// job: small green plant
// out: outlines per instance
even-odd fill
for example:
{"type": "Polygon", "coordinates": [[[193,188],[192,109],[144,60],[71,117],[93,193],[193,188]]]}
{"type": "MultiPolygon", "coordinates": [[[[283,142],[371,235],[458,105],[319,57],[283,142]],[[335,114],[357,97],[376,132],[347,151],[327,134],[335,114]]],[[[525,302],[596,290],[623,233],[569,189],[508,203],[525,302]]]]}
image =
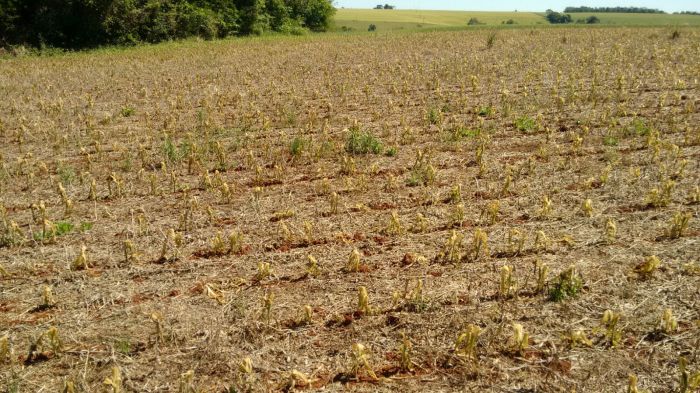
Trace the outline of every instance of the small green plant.
{"type": "Polygon", "coordinates": [[[436,180],[437,173],[434,167],[430,163],[430,158],[428,154],[421,150],[417,150],[416,155],[416,159],[407,180],[406,181],[407,185],[412,187],[422,185],[424,186],[432,184],[436,180]]]}
{"type": "Polygon", "coordinates": [[[440,123],[442,119],[442,113],[439,108],[432,107],[427,111],[426,115],[426,119],[429,125],[435,125],[440,123]]]}
{"type": "Polygon", "coordinates": [[[126,339],[121,339],[117,340],[114,344],[114,348],[116,352],[126,355],[127,355],[131,352],[131,348],[132,344],[128,338],[126,339]]]}
{"type": "Polygon", "coordinates": [[[652,129],[648,126],[647,126],[643,119],[637,118],[635,118],[631,123],[631,127],[634,133],[639,136],[645,136],[651,133],[652,129]]]}
{"type": "Polygon", "coordinates": [[[383,151],[383,146],[380,140],[368,131],[362,131],[356,126],[351,128],[346,141],[345,150],[348,154],[354,155],[375,154],[379,154],[383,151]]]}
{"type": "Polygon", "coordinates": [[[308,144],[308,142],[305,138],[297,136],[291,142],[289,151],[290,153],[293,157],[297,157],[301,155],[304,151],[306,148],[308,144]]]}
{"type": "Polygon", "coordinates": [[[120,113],[122,117],[128,117],[132,116],[135,112],[135,108],[131,106],[125,106],[121,108],[120,113]]]}
{"type": "Polygon", "coordinates": [[[515,123],[516,129],[522,132],[529,133],[533,131],[535,129],[536,123],[534,119],[527,116],[522,116],[524,117],[516,118],[515,123]]]}
{"type": "Polygon", "coordinates": [[[574,266],[570,266],[569,268],[560,273],[556,280],[553,284],[549,294],[550,300],[557,302],[561,301],[567,298],[576,296],[581,290],[583,286],[583,281],[580,275],[577,271],[574,266]]]}
{"type": "Polygon", "coordinates": [[[71,166],[59,165],[57,169],[57,173],[60,179],[62,185],[69,185],[73,183],[76,177],[75,169],[71,166]]]}
{"type": "Polygon", "coordinates": [[[396,147],[392,146],[390,147],[388,147],[385,152],[385,155],[389,157],[394,157],[397,155],[398,151],[396,147]]]}
{"type": "Polygon", "coordinates": [[[50,223],[54,225],[47,225],[43,231],[33,233],[34,240],[41,241],[55,238],[70,233],[74,229],[74,225],[72,223],[65,221],[57,221],[59,222],[50,223]]]}
{"type": "Polygon", "coordinates": [[[497,36],[497,32],[493,31],[488,34],[486,44],[487,49],[492,49],[495,44],[497,36]]]}
{"type": "Polygon", "coordinates": [[[483,117],[489,117],[493,115],[494,113],[494,108],[491,106],[482,106],[484,107],[479,107],[477,111],[477,115],[483,117]]]}
{"type": "Polygon", "coordinates": [[[610,147],[617,146],[619,142],[617,137],[611,133],[607,133],[603,138],[603,145],[606,146],[610,147]]]}

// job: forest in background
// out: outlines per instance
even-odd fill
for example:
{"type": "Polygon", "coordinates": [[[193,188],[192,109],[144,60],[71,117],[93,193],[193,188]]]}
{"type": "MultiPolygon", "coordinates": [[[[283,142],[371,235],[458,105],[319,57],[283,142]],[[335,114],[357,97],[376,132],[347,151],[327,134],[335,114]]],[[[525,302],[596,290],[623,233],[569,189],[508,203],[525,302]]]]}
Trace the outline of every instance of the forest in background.
{"type": "Polygon", "coordinates": [[[75,49],[87,48],[113,44],[122,45],[126,44],[151,43],[197,36],[207,39],[221,38],[232,35],[246,35],[276,32],[291,34],[303,34],[308,31],[327,31],[335,10],[330,0],[0,0],[0,46],[21,45],[75,49]]]}

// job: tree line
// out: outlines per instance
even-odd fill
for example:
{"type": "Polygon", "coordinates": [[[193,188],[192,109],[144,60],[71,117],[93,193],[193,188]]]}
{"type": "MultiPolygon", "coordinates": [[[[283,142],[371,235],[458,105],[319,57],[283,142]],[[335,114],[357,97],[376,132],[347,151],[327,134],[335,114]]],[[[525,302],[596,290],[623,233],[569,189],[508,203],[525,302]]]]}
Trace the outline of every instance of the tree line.
{"type": "Polygon", "coordinates": [[[74,49],[86,48],[112,44],[152,43],[195,36],[207,39],[221,38],[232,35],[260,34],[271,31],[300,35],[306,31],[325,31],[330,27],[331,19],[335,11],[331,0],[0,0],[0,46],[18,45],[45,46],[74,49]]]}
{"type": "Polygon", "coordinates": [[[577,7],[567,7],[564,9],[564,13],[589,13],[593,12],[600,13],[645,13],[662,14],[666,14],[663,10],[647,8],[645,7],[596,7],[581,6],[577,7]]]}

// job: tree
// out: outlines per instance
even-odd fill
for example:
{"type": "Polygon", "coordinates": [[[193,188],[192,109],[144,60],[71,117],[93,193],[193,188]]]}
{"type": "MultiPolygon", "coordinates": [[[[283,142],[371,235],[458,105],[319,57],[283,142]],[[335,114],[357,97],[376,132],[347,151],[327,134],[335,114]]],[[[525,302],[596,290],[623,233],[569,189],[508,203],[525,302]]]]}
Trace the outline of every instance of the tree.
{"type": "Polygon", "coordinates": [[[571,23],[573,19],[572,19],[571,15],[555,12],[550,9],[549,11],[548,9],[545,17],[550,23],[555,24],[564,24],[571,23]]]}

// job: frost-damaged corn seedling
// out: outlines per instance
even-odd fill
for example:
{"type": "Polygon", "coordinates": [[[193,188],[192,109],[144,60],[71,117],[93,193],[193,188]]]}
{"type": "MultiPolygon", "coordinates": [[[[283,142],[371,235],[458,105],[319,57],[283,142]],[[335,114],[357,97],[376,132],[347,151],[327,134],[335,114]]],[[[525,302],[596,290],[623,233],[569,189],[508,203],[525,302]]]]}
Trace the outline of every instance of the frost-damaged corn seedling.
{"type": "Polygon", "coordinates": [[[513,323],[512,327],[513,329],[513,333],[512,340],[513,348],[516,352],[522,356],[529,345],[529,335],[524,329],[522,325],[518,323],[513,323]]]}
{"type": "Polygon", "coordinates": [[[592,201],[591,199],[585,199],[582,204],[581,209],[583,213],[586,217],[591,217],[593,216],[593,212],[592,201]]]}
{"type": "Polygon", "coordinates": [[[541,207],[539,211],[539,215],[542,217],[547,217],[551,214],[552,210],[552,205],[553,205],[551,200],[547,195],[543,195],[541,198],[541,207]]]}
{"type": "Polygon", "coordinates": [[[217,255],[225,255],[227,250],[226,249],[226,242],[225,242],[221,232],[218,232],[216,236],[211,240],[212,254],[217,255]]]}
{"type": "Polygon", "coordinates": [[[513,275],[513,266],[502,266],[500,272],[499,295],[502,299],[506,299],[512,296],[516,293],[516,281],[513,275]]]}
{"type": "Polygon", "coordinates": [[[568,342],[571,348],[574,348],[578,346],[585,346],[589,347],[593,345],[592,341],[588,337],[583,329],[580,328],[575,330],[571,330],[565,338],[568,342]]]}
{"type": "Polygon", "coordinates": [[[668,206],[672,199],[672,194],[676,184],[673,180],[667,179],[662,185],[660,189],[658,187],[651,189],[647,195],[646,199],[646,203],[650,206],[655,207],[663,207],[668,206]]]}
{"type": "Polygon", "coordinates": [[[476,359],[476,347],[481,330],[479,327],[471,324],[470,323],[463,332],[459,334],[455,344],[455,353],[459,356],[472,359],[476,359]]]}
{"type": "Polygon", "coordinates": [[[536,293],[540,293],[544,292],[547,283],[547,279],[549,268],[546,264],[544,264],[539,260],[535,260],[535,273],[537,278],[536,285],[536,293]]]}
{"type": "Polygon", "coordinates": [[[465,219],[465,208],[463,203],[458,203],[460,204],[455,205],[451,214],[451,226],[454,227],[461,227],[465,219]]]}
{"type": "Polygon", "coordinates": [[[687,370],[688,364],[688,360],[684,357],[680,357],[679,362],[680,375],[680,379],[679,383],[680,387],[679,392],[682,393],[692,393],[697,391],[700,387],[700,371],[693,373],[687,370]]]}
{"type": "Polygon", "coordinates": [[[369,304],[369,298],[368,293],[366,287],[362,286],[358,288],[358,311],[363,314],[368,315],[372,314],[372,310],[369,304]]]}
{"type": "Polygon", "coordinates": [[[353,249],[348,259],[348,262],[346,266],[346,271],[349,272],[360,272],[361,268],[360,259],[360,254],[359,250],[357,248],[353,249]]]}
{"type": "Polygon", "coordinates": [[[399,347],[399,353],[400,357],[399,362],[400,369],[405,372],[410,372],[413,368],[413,363],[411,359],[412,351],[412,344],[404,332],[402,332],[401,335],[402,339],[402,343],[399,347]]]}
{"type": "Polygon", "coordinates": [[[257,282],[261,281],[271,276],[272,275],[271,264],[268,262],[258,262],[257,267],[257,271],[253,279],[256,283],[257,282]]]}
{"type": "Polygon", "coordinates": [[[471,254],[472,254],[471,260],[474,261],[478,260],[481,257],[486,258],[489,256],[488,239],[486,232],[478,228],[477,228],[474,233],[472,244],[471,254]]]}
{"type": "Polygon", "coordinates": [[[125,240],[123,244],[124,258],[124,263],[127,265],[132,263],[136,263],[139,261],[139,257],[138,253],[134,244],[131,240],[125,240]]]}
{"type": "Polygon", "coordinates": [[[508,245],[508,253],[515,256],[519,255],[522,253],[526,239],[526,237],[521,231],[516,228],[512,228],[508,233],[507,243],[508,245]]]}
{"type": "Polygon", "coordinates": [[[666,308],[661,319],[661,329],[664,333],[668,335],[672,334],[676,332],[678,328],[678,323],[670,308],[666,308]]]}
{"type": "Polygon", "coordinates": [[[621,343],[622,339],[622,329],[618,326],[620,318],[620,314],[614,312],[610,310],[606,310],[603,315],[602,324],[605,330],[605,338],[609,346],[615,347],[621,343]]]}
{"type": "Polygon", "coordinates": [[[194,370],[188,370],[187,372],[180,375],[180,377],[178,389],[178,393],[196,393],[194,385],[194,370]]]}
{"type": "Polygon", "coordinates": [[[155,331],[156,342],[161,344],[165,343],[165,333],[163,327],[163,317],[159,312],[155,312],[150,315],[150,318],[153,322],[155,326],[156,332],[155,331]]]}
{"type": "Polygon", "coordinates": [[[645,261],[636,266],[634,270],[640,277],[646,279],[652,277],[653,273],[658,269],[661,264],[660,260],[656,255],[652,255],[647,257],[645,261]]]}
{"type": "Polygon", "coordinates": [[[88,266],[87,247],[85,245],[81,245],[81,250],[79,254],[76,258],[71,265],[71,270],[83,270],[87,268],[88,268],[88,266]]]}
{"type": "Polygon", "coordinates": [[[121,372],[118,367],[114,366],[111,370],[111,376],[106,378],[103,382],[103,384],[109,386],[112,393],[122,393],[122,381],[121,372]]]}
{"type": "Polygon", "coordinates": [[[394,211],[391,214],[390,220],[385,230],[385,234],[397,236],[400,235],[405,231],[399,219],[398,212],[394,211]]]}
{"type": "Polygon", "coordinates": [[[229,234],[228,238],[229,242],[229,254],[240,254],[243,250],[243,234],[238,231],[234,231],[229,234]]]}
{"type": "Polygon", "coordinates": [[[1,364],[12,361],[12,355],[10,347],[9,338],[8,334],[4,336],[0,338],[0,364],[1,364]]]}
{"type": "Polygon", "coordinates": [[[273,302],[275,297],[273,293],[268,290],[264,295],[261,300],[261,319],[264,320],[267,325],[270,325],[271,319],[271,311],[273,302]]]}
{"type": "Polygon", "coordinates": [[[689,224],[689,222],[692,216],[690,212],[686,213],[676,212],[673,217],[669,226],[666,230],[666,236],[671,239],[676,239],[681,237],[686,230],[689,224]]]}
{"type": "Polygon", "coordinates": [[[52,290],[50,286],[44,286],[42,293],[42,302],[41,306],[44,308],[49,308],[55,305],[56,302],[53,296],[53,294],[52,290]]]}
{"type": "Polygon", "coordinates": [[[538,230],[535,235],[534,244],[534,248],[535,252],[546,251],[548,250],[550,241],[544,231],[540,230],[538,230]]]}
{"type": "Polygon", "coordinates": [[[364,345],[359,343],[352,344],[352,351],[351,374],[358,377],[360,372],[364,370],[370,378],[374,380],[378,380],[378,378],[370,365],[369,360],[370,355],[368,350],[364,345]]]}
{"type": "Polygon", "coordinates": [[[446,263],[451,263],[455,264],[460,262],[462,258],[463,240],[463,235],[453,229],[450,236],[444,246],[442,251],[437,255],[436,260],[446,263]]]}
{"type": "Polygon", "coordinates": [[[646,390],[639,390],[638,387],[638,379],[636,375],[629,374],[627,393],[650,393],[646,390]]]}
{"type": "Polygon", "coordinates": [[[312,382],[308,376],[301,372],[297,370],[293,370],[289,373],[288,378],[286,385],[283,390],[288,391],[294,391],[294,388],[298,387],[302,388],[310,386],[312,382]]]}
{"type": "Polygon", "coordinates": [[[207,297],[214,300],[219,304],[221,305],[225,304],[225,296],[223,292],[217,288],[212,284],[207,284],[205,287],[205,292],[207,297]]]}
{"type": "Polygon", "coordinates": [[[605,234],[606,240],[608,243],[612,243],[616,240],[617,236],[617,226],[614,220],[610,219],[609,218],[606,222],[605,229],[605,234]]]}

